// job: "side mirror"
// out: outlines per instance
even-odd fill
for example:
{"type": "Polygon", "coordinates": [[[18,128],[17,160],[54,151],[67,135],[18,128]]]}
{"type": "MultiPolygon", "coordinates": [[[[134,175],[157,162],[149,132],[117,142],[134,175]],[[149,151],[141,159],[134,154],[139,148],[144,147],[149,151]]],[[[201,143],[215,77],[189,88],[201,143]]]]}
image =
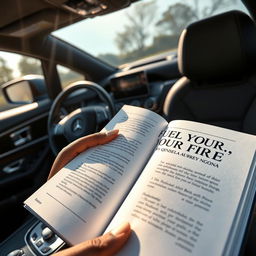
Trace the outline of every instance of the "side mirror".
{"type": "Polygon", "coordinates": [[[29,75],[16,79],[12,80],[6,83],[1,86],[2,88],[3,95],[8,103],[15,104],[22,104],[36,102],[40,100],[45,99],[47,96],[45,82],[43,76],[37,75],[29,75]]]}

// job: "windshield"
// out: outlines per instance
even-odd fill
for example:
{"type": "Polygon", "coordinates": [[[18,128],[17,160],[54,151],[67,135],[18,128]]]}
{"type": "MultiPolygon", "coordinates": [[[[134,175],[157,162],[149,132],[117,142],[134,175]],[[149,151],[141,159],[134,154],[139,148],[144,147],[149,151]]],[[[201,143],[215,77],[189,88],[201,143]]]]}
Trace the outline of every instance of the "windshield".
{"type": "Polygon", "coordinates": [[[103,60],[112,65],[116,66],[165,52],[176,51],[177,46],[180,33],[191,22],[219,13],[233,9],[241,10],[245,12],[246,10],[240,0],[185,0],[181,1],[173,0],[143,0],[131,5],[130,7],[120,11],[91,19],[87,19],[54,32],[53,35],[60,38],[93,55],[103,60]]]}

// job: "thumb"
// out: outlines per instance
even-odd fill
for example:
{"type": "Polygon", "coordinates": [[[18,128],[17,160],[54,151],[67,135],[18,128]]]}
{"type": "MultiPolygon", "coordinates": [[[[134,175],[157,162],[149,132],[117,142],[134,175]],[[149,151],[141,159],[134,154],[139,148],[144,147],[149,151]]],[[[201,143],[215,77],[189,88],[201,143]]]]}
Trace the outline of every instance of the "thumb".
{"type": "Polygon", "coordinates": [[[83,242],[77,245],[62,251],[58,252],[55,256],[111,256],[118,252],[123,246],[129,237],[129,236],[131,232],[130,224],[128,223],[124,223],[119,227],[107,233],[102,236],[83,242]]]}

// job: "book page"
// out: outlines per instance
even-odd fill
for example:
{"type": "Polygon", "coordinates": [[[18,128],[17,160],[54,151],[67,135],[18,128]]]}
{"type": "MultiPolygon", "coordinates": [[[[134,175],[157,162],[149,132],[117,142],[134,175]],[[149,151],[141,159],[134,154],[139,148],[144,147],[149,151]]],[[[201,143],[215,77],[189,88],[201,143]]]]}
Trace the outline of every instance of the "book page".
{"type": "Polygon", "coordinates": [[[35,193],[31,197],[25,201],[25,207],[47,223],[66,241],[70,244],[75,244],[97,236],[101,234],[120,205],[123,199],[136,179],[152,152],[156,144],[159,133],[167,123],[162,117],[152,112],[145,109],[129,106],[124,106],[105,128],[105,131],[116,129],[120,130],[118,137],[110,143],[92,148],[81,154],[73,160],[35,193]]]}
{"type": "Polygon", "coordinates": [[[147,256],[154,255],[172,255],[179,256],[194,255],[199,256],[210,255],[214,256],[223,255],[224,250],[245,185],[255,151],[256,141],[254,136],[212,126],[185,121],[174,121],[169,124],[167,131],[163,131],[162,136],[159,140],[156,150],[132,190],[107,229],[107,231],[125,221],[130,221],[133,231],[131,238],[119,255],[147,256]]]}

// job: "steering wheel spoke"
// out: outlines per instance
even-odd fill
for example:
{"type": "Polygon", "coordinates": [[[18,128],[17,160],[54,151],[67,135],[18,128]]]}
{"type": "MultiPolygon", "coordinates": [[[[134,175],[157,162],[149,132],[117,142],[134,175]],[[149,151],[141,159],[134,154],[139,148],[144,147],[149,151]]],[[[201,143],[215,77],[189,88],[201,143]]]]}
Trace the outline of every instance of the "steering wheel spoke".
{"type": "Polygon", "coordinates": [[[54,137],[55,136],[63,136],[64,132],[64,127],[61,123],[61,120],[60,122],[56,124],[52,127],[54,137]]]}

